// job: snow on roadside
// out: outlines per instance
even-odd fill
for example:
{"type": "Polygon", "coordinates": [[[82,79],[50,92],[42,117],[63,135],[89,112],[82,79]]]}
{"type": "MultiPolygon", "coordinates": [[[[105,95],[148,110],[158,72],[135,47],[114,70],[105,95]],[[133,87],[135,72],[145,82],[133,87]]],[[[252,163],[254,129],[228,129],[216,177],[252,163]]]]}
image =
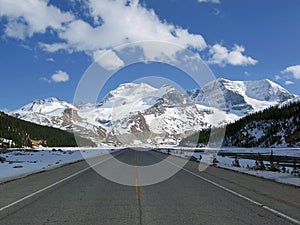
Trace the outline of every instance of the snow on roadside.
{"type": "MultiPolygon", "coordinates": [[[[227,156],[219,156],[219,154],[216,158],[218,162],[217,163],[218,167],[234,171],[251,175],[268,179],[273,180],[280,183],[288,184],[300,187],[300,178],[292,174],[288,173],[267,171],[268,170],[254,170],[250,168],[255,167],[255,160],[239,158],[240,167],[236,167],[231,164],[235,159],[231,157],[227,156]]],[[[180,157],[189,157],[193,156],[198,160],[203,153],[190,151],[182,151],[178,149],[173,149],[169,151],[165,149],[159,151],[166,154],[169,152],[172,155],[180,157]]],[[[253,153],[270,154],[270,149],[232,149],[229,152],[227,148],[227,152],[242,153],[253,153]]],[[[274,155],[286,155],[298,157],[300,153],[299,149],[289,149],[291,150],[283,149],[278,149],[278,151],[273,149],[274,151],[274,155]]],[[[290,167],[286,167],[286,170],[292,171],[294,169],[290,167]]],[[[270,162],[264,161],[265,165],[266,165],[270,162]]]]}
{"type": "MultiPolygon", "coordinates": [[[[218,163],[217,164],[218,167],[227,169],[259,177],[276,181],[280,183],[288,184],[293,185],[300,187],[300,178],[296,176],[289,173],[278,172],[274,172],[265,170],[255,170],[247,168],[247,164],[250,168],[255,166],[255,160],[245,159],[239,159],[239,162],[241,167],[236,167],[231,165],[234,160],[234,158],[217,156],[218,163]]],[[[292,171],[292,168],[286,167],[286,169],[292,171]]],[[[264,161],[265,165],[266,164],[270,162],[264,161]]]]}
{"type": "Polygon", "coordinates": [[[0,163],[0,183],[22,177],[35,173],[42,171],[49,170],[67,164],[85,159],[82,157],[89,158],[96,157],[102,155],[111,153],[119,150],[122,148],[112,149],[105,148],[101,149],[90,149],[76,148],[78,149],[70,148],[62,148],[58,150],[56,149],[49,149],[42,149],[33,151],[25,150],[19,150],[15,149],[11,150],[0,151],[0,157],[6,161],[0,163]]]}

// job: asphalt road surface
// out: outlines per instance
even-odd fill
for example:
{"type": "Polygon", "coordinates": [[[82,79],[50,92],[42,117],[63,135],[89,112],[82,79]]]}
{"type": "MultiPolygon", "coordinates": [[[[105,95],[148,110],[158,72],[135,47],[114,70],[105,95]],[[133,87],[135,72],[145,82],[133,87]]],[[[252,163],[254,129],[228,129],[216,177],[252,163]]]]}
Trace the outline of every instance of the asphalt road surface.
{"type": "MultiPolygon", "coordinates": [[[[140,186],[139,182],[143,179],[137,172],[131,176],[137,180],[135,186],[127,186],[118,184],[102,177],[92,169],[83,161],[6,183],[0,184],[0,224],[6,225],[39,224],[82,224],[86,225],[97,224],[107,224],[111,225],[122,224],[142,224],[147,225],[154,224],[187,225],[202,224],[300,224],[300,188],[286,185],[218,168],[210,167],[205,172],[199,172],[197,163],[189,162],[185,167],[170,178],[160,183],[148,186],[140,186]]],[[[151,165],[158,162],[167,156],[153,151],[139,151],[127,149],[114,153],[114,157],[107,155],[95,159],[96,167],[102,168],[112,166],[112,157],[117,159],[121,162],[136,166],[151,165]]],[[[182,159],[175,159],[166,169],[176,170],[176,160],[182,159]]],[[[116,170],[118,174],[122,177],[122,171],[116,170]]]]}

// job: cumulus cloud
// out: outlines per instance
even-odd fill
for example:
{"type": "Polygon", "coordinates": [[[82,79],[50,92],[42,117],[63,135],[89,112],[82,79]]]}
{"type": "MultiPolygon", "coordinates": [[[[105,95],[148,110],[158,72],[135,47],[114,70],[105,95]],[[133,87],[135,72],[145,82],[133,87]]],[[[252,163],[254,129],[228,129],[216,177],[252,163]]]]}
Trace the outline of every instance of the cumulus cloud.
{"type": "Polygon", "coordinates": [[[61,70],[57,71],[56,72],[56,73],[51,76],[52,81],[59,83],[60,82],[65,82],[69,81],[69,75],[65,72],[61,70]]]}
{"type": "Polygon", "coordinates": [[[250,57],[243,54],[245,50],[246,49],[242,46],[236,45],[230,50],[229,50],[225,47],[219,44],[215,44],[210,48],[209,53],[210,56],[208,60],[208,63],[213,64],[217,64],[221,66],[224,66],[228,64],[230,65],[239,66],[255,65],[258,61],[250,57]]]}
{"type": "Polygon", "coordinates": [[[295,79],[300,79],[300,65],[296,65],[294,66],[290,66],[285,69],[286,70],[281,71],[282,74],[291,73],[295,79]]]}
{"type": "MultiPolygon", "coordinates": [[[[75,12],[63,12],[57,7],[50,4],[50,0],[0,0],[0,17],[6,17],[5,34],[10,37],[21,39],[25,39],[32,36],[37,33],[44,33],[49,29],[55,32],[55,41],[47,43],[42,41],[38,43],[40,48],[45,51],[52,53],[56,52],[60,50],[65,50],[69,53],[76,52],[83,52],[94,59],[101,51],[114,48],[127,43],[135,43],[136,47],[141,49],[147,60],[163,60],[167,62],[174,60],[180,51],[184,49],[189,49],[196,50],[197,54],[208,47],[205,40],[201,34],[194,34],[183,28],[169,23],[160,19],[154,10],[143,7],[138,0],[97,0],[81,1],[82,7],[86,9],[85,16],[91,17],[93,21],[75,16],[75,12]],[[158,41],[164,43],[169,43],[180,46],[179,48],[171,48],[167,45],[162,45],[162,48],[154,49],[144,42],[148,41],[158,41]]],[[[255,65],[258,61],[243,54],[245,50],[242,46],[236,45],[230,50],[218,44],[210,47],[208,63],[224,66],[228,64],[238,66],[255,65]]],[[[220,3],[220,0],[198,0],[198,2],[205,2],[220,3]]],[[[111,68],[116,68],[120,65],[122,60],[119,58],[111,68]]],[[[106,65],[111,64],[117,55],[112,54],[110,61],[106,65]]]]}
{"type": "Polygon", "coordinates": [[[222,2],[219,0],[198,0],[199,3],[212,3],[219,4],[222,2]]]}
{"type": "Polygon", "coordinates": [[[111,71],[116,70],[124,66],[124,62],[120,59],[114,51],[110,50],[107,51],[103,50],[98,50],[100,51],[95,51],[93,54],[93,58],[95,62],[96,62],[102,67],[107,70],[111,71]]]}
{"type": "Polygon", "coordinates": [[[47,5],[49,1],[45,0],[13,0],[15,1],[7,0],[0,0],[0,16],[6,17],[8,22],[7,22],[5,30],[5,34],[8,36],[19,39],[24,39],[27,37],[31,37],[35,33],[45,33],[47,28],[51,28],[55,30],[61,29],[63,24],[70,21],[74,19],[73,14],[61,12],[61,10],[51,5],[47,5]]]}
{"type": "MultiPolygon", "coordinates": [[[[99,51],[112,48],[127,43],[140,43],[143,41],[157,41],[173,43],[182,46],[182,48],[191,48],[200,51],[207,47],[205,40],[200,34],[192,34],[187,30],[160,20],[154,11],[141,6],[138,1],[129,1],[95,0],[90,0],[88,3],[92,17],[96,20],[101,19],[102,23],[97,26],[93,26],[89,23],[80,19],[74,20],[66,25],[64,30],[60,31],[58,34],[63,41],[62,43],[54,43],[50,44],[44,43],[39,44],[45,51],[54,52],[61,49],[67,49],[71,51],[83,51],[92,56],[99,51]]],[[[146,55],[154,55],[153,49],[146,48],[142,43],[138,46],[141,47],[146,55]]],[[[157,56],[161,56],[165,49],[161,49],[157,52],[157,56]]],[[[173,52],[170,54],[163,55],[174,56],[173,52]]]]}
{"type": "Polygon", "coordinates": [[[51,77],[51,79],[50,79],[46,77],[40,77],[39,80],[43,82],[49,83],[49,84],[53,82],[59,83],[61,82],[65,82],[69,81],[69,75],[65,72],[61,70],[59,70],[55,72],[51,77]]]}

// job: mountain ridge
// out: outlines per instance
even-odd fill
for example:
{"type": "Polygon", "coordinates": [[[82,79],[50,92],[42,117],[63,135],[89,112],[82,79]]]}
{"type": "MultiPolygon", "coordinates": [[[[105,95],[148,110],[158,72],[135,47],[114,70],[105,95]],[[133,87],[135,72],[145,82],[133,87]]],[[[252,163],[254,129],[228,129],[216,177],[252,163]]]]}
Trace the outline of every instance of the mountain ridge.
{"type": "Polygon", "coordinates": [[[196,89],[188,91],[188,95],[193,99],[195,103],[206,106],[211,106],[222,110],[228,113],[232,113],[240,116],[244,116],[256,111],[262,110],[273,105],[278,104],[292,98],[297,96],[292,94],[285,89],[279,85],[267,79],[252,81],[232,81],[222,78],[220,78],[207,84],[201,89],[196,89]],[[223,95],[216,95],[215,89],[218,88],[220,89],[223,95]],[[225,107],[219,102],[223,103],[225,100],[225,107]],[[211,102],[207,101],[210,100],[211,102]]]}
{"type": "Polygon", "coordinates": [[[289,92],[279,85],[267,79],[259,81],[232,81],[222,78],[211,82],[200,89],[192,90],[182,93],[172,86],[167,85],[157,88],[147,84],[125,83],[110,92],[99,102],[95,104],[71,104],[53,97],[42,100],[36,100],[11,113],[15,117],[40,124],[75,132],[89,138],[98,143],[105,142],[123,144],[132,144],[143,136],[142,141],[149,144],[160,143],[178,144],[181,139],[198,130],[225,125],[252,113],[289,101],[297,97],[289,92]],[[215,87],[220,88],[221,92],[215,93],[215,87]],[[213,99],[212,104],[208,104],[207,99],[213,99]]]}

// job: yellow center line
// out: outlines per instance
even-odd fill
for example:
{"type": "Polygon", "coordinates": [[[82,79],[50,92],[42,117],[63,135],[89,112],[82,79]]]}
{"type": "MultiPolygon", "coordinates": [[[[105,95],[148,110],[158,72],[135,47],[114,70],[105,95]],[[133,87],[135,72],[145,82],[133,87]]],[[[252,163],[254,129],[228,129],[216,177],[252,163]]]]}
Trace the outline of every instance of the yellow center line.
{"type": "Polygon", "coordinates": [[[139,184],[138,175],[137,166],[138,168],[137,161],[137,154],[135,151],[135,161],[136,175],[136,189],[135,187],[136,193],[136,199],[139,200],[139,184]]]}
{"type": "Polygon", "coordinates": [[[139,200],[139,188],[138,177],[136,177],[136,199],[139,200]]]}

